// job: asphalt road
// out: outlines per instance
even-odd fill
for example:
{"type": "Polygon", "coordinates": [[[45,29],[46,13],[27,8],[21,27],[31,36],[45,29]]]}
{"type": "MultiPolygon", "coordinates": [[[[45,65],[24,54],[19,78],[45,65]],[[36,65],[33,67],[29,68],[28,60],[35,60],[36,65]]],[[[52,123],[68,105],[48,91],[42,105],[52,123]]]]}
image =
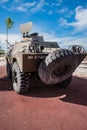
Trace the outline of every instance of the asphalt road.
{"type": "Polygon", "coordinates": [[[7,79],[5,70],[5,66],[1,66],[0,69],[0,130],[87,130],[87,79],[83,77],[76,77],[74,74],[72,82],[65,90],[65,88],[53,87],[49,87],[37,84],[35,84],[31,89],[30,87],[30,92],[26,95],[25,96],[16,94],[12,89],[12,85],[11,80],[7,79]]]}

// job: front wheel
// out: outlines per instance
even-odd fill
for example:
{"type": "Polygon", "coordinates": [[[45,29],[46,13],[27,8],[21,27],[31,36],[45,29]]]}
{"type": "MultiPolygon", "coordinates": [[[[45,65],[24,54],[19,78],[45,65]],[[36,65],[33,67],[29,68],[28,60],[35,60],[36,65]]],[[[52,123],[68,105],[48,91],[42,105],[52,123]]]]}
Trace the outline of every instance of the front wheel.
{"type": "Polygon", "coordinates": [[[23,94],[27,93],[29,88],[29,84],[28,73],[25,73],[21,72],[19,66],[17,62],[16,61],[13,65],[12,70],[12,75],[13,87],[14,91],[19,94],[23,94]]]}
{"type": "Polygon", "coordinates": [[[57,84],[64,81],[70,77],[76,68],[78,64],[77,56],[71,51],[66,49],[60,49],[60,50],[53,52],[48,55],[45,60],[41,62],[39,68],[38,72],[39,76],[43,83],[44,82],[46,84],[57,84]]]}

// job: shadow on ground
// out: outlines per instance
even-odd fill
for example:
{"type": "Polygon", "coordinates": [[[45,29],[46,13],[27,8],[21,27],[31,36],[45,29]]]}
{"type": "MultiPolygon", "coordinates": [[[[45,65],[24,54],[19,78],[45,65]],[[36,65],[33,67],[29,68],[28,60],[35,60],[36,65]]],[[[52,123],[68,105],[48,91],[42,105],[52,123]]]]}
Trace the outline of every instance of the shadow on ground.
{"type": "Polygon", "coordinates": [[[0,78],[0,91],[11,91],[12,89],[12,83],[10,79],[9,79],[5,76],[2,78],[0,78]]]}
{"type": "Polygon", "coordinates": [[[41,86],[35,86],[37,85],[33,86],[30,90],[30,93],[27,94],[27,96],[37,97],[46,98],[54,97],[58,97],[58,99],[63,100],[61,101],[73,103],[81,105],[86,105],[87,107],[87,79],[83,79],[78,77],[73,77],[73,79],[70,85],[66,88],[61,88],[57,86],[49,86],[49,87],[45,85],[41,86]]]}
{"type": "MultiPolygon", "coordinates": [[[[61,100],[65,102],[66,102],[82,105],[86,105],[87,107],[87,79],[83,79],[78,77],[73,77],[73,79],[70,85],[66,88],[61,88],[57,86],[47,86],[43,84],[39,83],[35,83],[35,81],[32,85],[32,87],[30,87],[29,92],[29,93],[24,96],[27,96],[41,98],[49,98],[56,97],[61,100]],[[66,96],[63,96],[64,95],[66,96]]],[[[0,79],[0,91],[11,91],[12,89],[12,84],[11,80],[10,80],[6,77],[4,77],[0,79]]]]}

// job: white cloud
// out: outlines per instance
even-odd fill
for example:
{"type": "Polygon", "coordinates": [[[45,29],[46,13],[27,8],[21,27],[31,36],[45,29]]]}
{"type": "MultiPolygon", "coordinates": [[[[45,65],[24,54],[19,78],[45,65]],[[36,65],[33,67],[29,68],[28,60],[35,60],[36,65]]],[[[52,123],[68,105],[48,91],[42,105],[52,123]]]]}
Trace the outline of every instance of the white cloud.
{"type": "Polygon", "coordinates": [[[62,18],[57,22],[61,25],[67,25],[67,20],[62,18]]]}
{"type": "Polygon", "coordinates": [[[39,11],[37,10],[41,10],[45,3],[45,0],[41,0],[38,2],[37,3],[31,10],[31,12],[34,12],[32,13],[39,11]]]}
{"type": "Polygon", "coordinates": [[[63,37],[59,37],[59,36],[54,34],[54,32],[46,33],[48,32],[41,31],[43,30],[40,26],[34,25],[34,27],[32,31],[33,32],[38,32],[40,36],[41,34],[44,38],[44,40],[49,41],[57,42],[60,46],[62,48],[68,48],[70,44],[71,45],[75,44],[74,45],[76,44],[77,45],[81,45],[85,47],[87,51],[87,40],[86,35],[84,38],[83,36],[79,38],[75,37],[67,37],[69,36],[63,37]]]}
{"type": "Polygon", "coordinates": [[[68,12],[68,8],[66,7],[64,8],[62,8],[57,11],[57,13],[63,13],[68,12]]]}
{"type": "Polygon", "coordinates": [[[54,41],[58,43],[61,48],[67,48],[71,45],[80,45],[84,46],[84,47],[87,51],[87,38],[86,37],[82,38],[84,37],[80,38],[74,37],[58,37],[53,34],[43,33],[42,33],[44,37],[45,40],[50,41],[54,41]]]}
{"type": "Polygon", "coordinates": [[[68,8],[63,8],[59,11],[62,13],[64,13],[68,11],[68,8]]]}
{"type": "MultiPolygon", "coordinates": [[[[48,33],[45,31],[43,31],[43,27],[42,27],[39,25],[33,25],[33,28],[31,32],[30,33],[36,32],[40,33],[38,34],[43,36],[45,41],[52,41],[57,42],[60,46],[62,48],[68,48],[70,44],[71,45],[76,44],[77,45],[81,45],[85,47],[87,50],[87,37],[85,36],[87,36],[86,34],[83,38],[83,36],[79,38],[77,37],[72,36],[74,37],[67,37],[69,36],[64,37],[60,37],[53,32],[48,33]]],[[[12,44],[16,42],[14,41],[20,41],[21,39],[21,35],[17,34],[9,34],[9,42],[12,44]]],[[[6,49],[6,44],[5,39],[6,41],[6,35],[4,34],[0,34],[0,42],[1,40],[0,45],[1,46],[6,49]]]]}
{"type": "Polygon", "coordinates": [[[10,0],[1,0],[0,3],[1,4],[2,4],[9,1],[10,0]]]}
{"type": "Polygon", "coordinates": [[[60,38],[59,42],[61,47],[64,48],[68,48],[70,44],[71,45],[80,45],[84,46],[84,47],[87,51],[87,41],[86,37],[77,38],[75,37],[63,37],[65,38],[60,38]]]}
{"type": "MultiPolygon", "coordinates": [[[[87,51],[87,38],[86,37],[82,38],[84,37],[80,38],[72,37],[61,37],[61,38],[52,33],[49,34],[45,32],[42,32],[41,30],[37,31],[40,33],[38,34],[43,36],[45,41],[50,41],[57,42],[60,46],[62,48],[68,48],[70,44],[71,45],[75,44],[73,45],[77,44],[75,45],[80,45],[84,46],[87,51]]],[[[12,45],[13,44],[17,41],[21,41],[21,36],[18,34],[9,34],[9,41],[12,45]]],[[[5,39],[6,41],[6,35],[4,34],[0,34],[0,46],[2,46],[2,48],[6,50],[6,44],[5,39]]]]}
{"type": "Polygon", "coordinates": [[[37,0],[39,1],[34,0],[33,2],[28,2],[24,0],[25,1],[18,0],[14,0],[14,1],[9,4],[10,5],[4,5],[3,3],[3,8],[4,8],[10,11],[14,11],[27,12],[28,10],[32,13],[34,13],[40,10],[40,11],[44,9],[42,9],[43,7],[44,6],[49,3],[44,2],[46,1],[44,0],[37,0]]]}
{"type": "MultiPolygon", "coordinates": [[[[21,11],[19,12],[24,12],[28,10],[29,9],[33,8],[36,4],[36,2],[34,0],[33,2],[29,3],[31,2],[25,2],[25,5],[24,3],[20,3],[20,1],[18,5],[18,2],[16,6],[12,6],[11,9],[12,10],[21,11]]],[[[20,0],[16,0],[18,1],[20,0]]]]}
{"type": "Polygon", "coordinates": [[[51,10],[47,13],[51,15],[52,13],[53,15],[53,10],[51,10]]]}
{"type": "Polygon", "coordinates": [[[57,0],[57,2],[56,2],[51,1],[53,2],[49,5],[52,7],[57,7],[61,5],[63,1],[61,0],[57,0]]]}
{"type": "Polygon", "coordinates": [[[67,18],[71,18],[73,14],[74,17],[74,11],[72,10],[70,11],[69,9],[67,13],[65,16],[67,18]]]}
{"type": "Polygon", "coordinates": [[[19,10],[17,11],[25,12],[27,9],[21,6],[17,6],[19,7],[14,8],[14,10],[19,10]]]}
{"type": "MultiPolygon", "coordinates": [[[[17,34],[9,34],[8,40],[10,44],[14,44],[16,41],[20,41],[21,40],[21,36],[17,34]]],[[[6,46],[7,46],[5,39],[6,41],[6,35],[4,34],[0,34],[0,46],[2,46],[2,48],[6,50],[6,46]]]]}
{"type": "Polygon", "coordinates": [[[75,22],[69,22],[65,21],[65,25],[68,26],[73,26],[75,28],[75,32],[79,32],[82,31],[87,30],[87,8],[83,8],[82,6],[78,6],[75,10],[75,22]]]}
{"type": "Polygon", "coordinates": [[[64,1],[62,0],[58,0],[58,2],[62,3],[64,1]]]}
{"type": "Polygon", "coordinates": [[[53,7],[57,7],[61,5],[60,4],[59,1],[58,3],[53,3],[49,6],[53,7]]]}
{"type": "Polygon", "coordinates": [[[76,29],[80,31],[80,30],[84,30],[87,29],[87,7],[85,10],[84,8],[79,6],[80,7],[77,7],[75,11],[76,11],[76,15],[75,16],[76,22],[70,23],[70,25],[76,27],[76,29]]]}

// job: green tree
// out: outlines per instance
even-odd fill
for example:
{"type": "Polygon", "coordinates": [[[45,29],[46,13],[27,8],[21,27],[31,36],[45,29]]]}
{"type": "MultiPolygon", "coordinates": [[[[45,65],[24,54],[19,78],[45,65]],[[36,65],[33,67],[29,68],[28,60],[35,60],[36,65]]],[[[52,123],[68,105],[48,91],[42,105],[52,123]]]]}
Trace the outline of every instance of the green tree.
{"type": "Polygon", "coordinates": [[[8,41],[8,30],[13,27],[14,23],[9,16],[5,21],[6,25],[7,35],[7,43],[8,41]]]}

